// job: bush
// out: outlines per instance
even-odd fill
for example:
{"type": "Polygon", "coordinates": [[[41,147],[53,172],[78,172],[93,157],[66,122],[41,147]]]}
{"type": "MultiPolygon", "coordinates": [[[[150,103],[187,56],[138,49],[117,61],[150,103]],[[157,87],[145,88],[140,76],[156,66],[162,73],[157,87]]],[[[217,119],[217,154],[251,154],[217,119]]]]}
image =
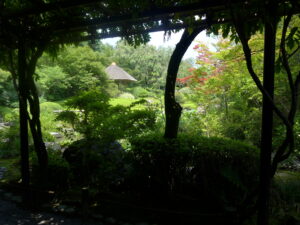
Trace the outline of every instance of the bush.
{"type": "Polygon", "coordinates": [[[176,139],[164,139],[160,134],[152,134],[131,140],[133,163],[134,167],[130,182],[133,187],[137,187],[135,191],[144,191],[149,192],[157,196],[167,196],[168,193],[173,195],[184,196],[185,199],[190,198],[196,200],[197,204],[205,204],[204,208],[215,207],[219,208],[232,207],[237,207],[256,186],[258,182],[258,153],[257,149],[244,143],[227,139],[196,136],[182,134],[176,139]]]}
{"type": "Polygon", "coordinates": [[[129,93],[125,93],[127,92],[121,94],[120,93],[119,98],[130,99],[135,99],[134,95],[133,95],[129,93]]]}
{"type": "Polygon", "coordinates": [[[141,87],[135,87],[132,89],[132,93],[135,97],[139,98],[143,98],[153,96],[153,93],[152,93],[145,89],[141,87]]]}
{"type": "Polygon", "coordinates": [[[60,104],[53,102],[44,102],[40,104],[40,109],[41,113],[54,113],[55,110],[62,110],[63,108],[60,104]]]}
{"type": "Polygon", "coordinates": [[[75,183],[87,185],[95,187],[99,190],[103,191],[103,190],[107,191],[110,187],[118,185],[124,177],[124,169],[123,158],[125,153],[121,145],[117,142],[113,142],[109,144],[104,145],[101,140],[81,139],[71,144],[64,152],[63,156],[69,163],[71,167],[74,178],[75,183]]]}
{"type": "Polygon", "coordinates": [[[0,121],[1,123],[3,119],[4,119],[6,114],[10,114],[12,110],[13,109],[4,106],[0,106],[0,121]]]}
{"type": "MultiPolygon", "coordinates": [[[[8,123],[8,126],[5,126],[0,129],[0,158],[12,158],[20,155],[20,145],[19,126],[19,122],[17,116],[17,114],[13,113],[9,115],[10,119],[8,123]]],[[[6,114],[7,118],[8,114],[6,114]]],[[[29,141],[31,142],[31,138],[29,141]]]]}
{"type": "Polygon", "coordinates": [[[68,100],[67,105],[70,108],[79,110],[77,112],[73,111],[66,111],[59,114],[57,119],[71,124],[75,131],[83,134],[85,139],[91,139],[102,140],[102,143],[108,144],[116,140],[127,138],[133,135],[139,135],[144,132],[147,132],[155,127],[156,112],[150,109],[133,110],[134,107],[145,104],[145,100],[137,101],[126,107],[120,105],[114,106],[109,106],[109,96],[104,91],[98,90],[94,90],[92,91],[84,92],[81,94],[68,100]]]}
{"type": "Polygon", "coordinates": [[[6,130],[0,130],[0,136],[1,140],[0,147],[0,158],[11,158],[16,157],[20,155],[20,147],[19,132],[18,127],[12,126],[14,127],[6,128],[6,130]]]}
{"type": "Polygon", "coordinates": [[[40,111],[41,109],[40,119],[42,127],[43,137],[44,141],[48,142],[52,142],[56,140],[50,133],[51,132],[57,132],[58,130],[58,123],[54,120],[56,119],[56,115],[55,110],[62,110],[63,108],[60,104],[53,102],[45,102],[40,104],[40,111]]]}
{"type": "Polygon", "coordinates": [[[37,157],[35,153],[33,153],[32,158],[32,180],[34,185],[38,187],[43,188],[50,190],[64,190],[68,188],[70,183],[71,176],[71,172],[70,167],[68,163],[62,156],[61,152],[57,151],[49,150],[48,153],[48,166],[46,175],[41,174],[40,171],[37,157]],[[40,181],[43,179],[44,183],[40,181]]]}
{"type": "Polygon", "coordinates": [[[108,85],[106,89],[108,93],[110,96],[111,97],[117,97],[120,93],[120,91],[117,84],[113,81],[110,81],[109,80],[108,85]]]}
{"type": "Polygon", "coordinates": [[[273,180],[272,190],[271,195],[271,200],[270,204],[271,208],[271,218],[277,222],[276,224],[297,224],[300,220],[299,210],[300,196],[300,173],[293,171],[278,171],[273,180]]]}

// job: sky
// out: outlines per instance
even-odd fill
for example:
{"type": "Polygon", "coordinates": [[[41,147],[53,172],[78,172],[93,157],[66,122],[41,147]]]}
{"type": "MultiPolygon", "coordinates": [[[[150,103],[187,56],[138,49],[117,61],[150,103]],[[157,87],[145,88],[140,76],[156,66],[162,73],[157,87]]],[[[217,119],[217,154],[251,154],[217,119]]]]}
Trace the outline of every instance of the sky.
{"type": "MultiPolygon", "coordinates": [[[[164,40],[164,32],[155,32],[150,34],[151,38],[149,44],[156,46],[156,47],[163,46],[167,47],[167,46],[175,48],[175,46],[179,41],[183,32],[184,31],[179,32],[171,35],[171,36],[169,40],[164,40]]],[[[188,49],[183,58],[185,59],[190,58],[196,58],[197,54],[195,50],[193,50],[193,48],[197,43],[197,41],[201,41],[210,45],[210,44],[214,42],[214,40],[206,35],[205,30],[198,35],[188,49]]],[[[107,39],[103,39],[102,41],[103,43],[107,43],[111,45],[115,45],[118,40],[120,40],[120,38],[111,38],[107,39]]]]}

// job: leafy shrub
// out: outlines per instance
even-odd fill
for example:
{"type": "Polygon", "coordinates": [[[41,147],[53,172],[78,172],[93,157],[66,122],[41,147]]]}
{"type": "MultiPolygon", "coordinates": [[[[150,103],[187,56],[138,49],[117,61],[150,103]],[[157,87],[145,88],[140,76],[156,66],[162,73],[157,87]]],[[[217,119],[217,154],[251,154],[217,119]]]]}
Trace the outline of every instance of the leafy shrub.
{"type": "Polygon", "coordinates": [[[11,109],[7,107],[0,106],[0,123],[2,119],[3,120],[4,119],[6,114],[10,114],[11,113],[11,109]]]}
{"type": "Polygon", "coordinates": [[[71,176],[71,172],[70,167],[68,163],[62,156],[61,152],[57,151],[49,150],[48,153],[48,166],[47,170],[46,175],[40,173],[40,171],[37,157],[35,153],[33,153],[32,158],[32,178],[33,184],[39,187],[48,189],[61,190],[68,188],[70,182],[71,176]],[[44,181],[44,183],[39,183],[40,180],[44,181]],[[42,174],[44,177],[41,179],[42,174]]]}
{"type": "Polygon", "coordinates": [[[1,129],[0,132],[0,140],[1,138],[0,147],[0,158],[12,158],[18,156],[20,153],[20,148],[19,131],[19,127],[17,126],[10,126],[12,127],[1,129]]]}
{"type": "Polygon", "coordinates": [[[109,96],[104,91],[98,90],[94,90],[92,91],[84,92],[80,95],[72,98],[66,103],[69,108],[78,110],[76,111],[66,111],[61,113],[58,117],[59,120],[62,120],[71,124],[77,132],[83,134],[86,139],[102,140],[103,144],[108,144],[116,140],[126,138],[146,132],[152,129],[155,125],[156,115],[154,111],[149,109],[133,110],[132,108],[138,104],[142,104],[145,102],[141,101],[132,103],[130,106],[126,107],[118,105],[114,106],[109,106],[109,96]]]}
{"type": "Polygon", "coordinates": [[[107,87],[106,89],[108,93],[111,97],[117,97],[120,93],[120,91],[117,84],[113,81],[108,81],[107,87]]]}
{"type": "MultiPolygon", "coordinates": [[[[8,119],[9,126],[3,127],[0,130],[0,158],[12,158],[18,156],[20,153],[20,143],[19,128],[19,124],[18,120],[17,115],[13,110],[12,113],[6,114],[6,119],[8,119]]],[[[31,138],[29,141],[31,142],[31,138]]]]}
{"type": "Polygon", "coordinates": [[[192,135],[196,134],[200,135],[203,134],[203,122],[201,116],[196,110],[192,110],[188,111],[184,110],[182,113],[181,118],[179,125],[179,128],[180,132],[187,134],[191,134],[192,135]]]}
{"type": "Polygon", "coordinates": [[[129,93],[125,93],[127,92],[121,94],[120,93],[119,98],[130,99],[135,99],[134,95],[133,95],[129,93]]]}
{"type": "Polygon", "coordinates": [[[147,90],[141,87],[134,87],[131,92],[132,92],[133,95],[138,98],[143,98],[153,96],[153,94],[147,90]]]}
{"type": "Polygon", "coordinates": [[[40,117],[42,128],[43,135],[44,141],[52,142],[55,141],[55,137],[54,137],[49,133],[52,132],[57,132],[58,130],[58,125],[56,121],[55,122],[56,116],[55,110],[62,110],[63,108],[60,104],[53,102],[45,102],[40,104],[40,110],[41,112],[40,117]]]}
{"type": "Polygon", "coordinates": [[[299,212],[300,196],[300,173],[293,171],[278,171],[273,180],[270,206],[271,204],[271,218],[277,222],[276,224],[297,224],[300,220],[299,212]]]}
{"type": "Polygon", "coordinates": [[[180,103],[180,104],[185,102],[186,101],[186,97],[185,94],[182,93],[177,91],[175,95],[176,101],[180,103]]]}
{"type": "Polygon", "coordinates": [[[189,87],[185,87],[181,88],[177,91],[180,93],[185,94],[189,94],[187,95],[193,94],[193,90],[189,87]]]}
{"type": "Polygon", "coordinates": [[[124,162],[123,158],[125,153],[121,146],[118,142],[113,142],[109,144],[103,144],[100,140],[82,139],[72,143],[64,152],[63,156],[69,163],[71,168],[74,175],[74,180],[76,184],[87,185],[95,187],[99,190],[103,191],[104,190],[106,191],[112,186],[118,185],[124,177],[124,162]]]}
{"type": "Polygon", "coordinates": [[[44,102],[40,104],[40,109],[42,113],[52,113],[56,110],[62,110],[63,108],[60,104],[53,102],[44,102]]]}
{"type": "Polygon", "coordinates": [[[134,163],[134,170],[130,181],[132,186],[137,188],[137,191],[144,191],[159,195],[166,196],[167,193],[173,193],[174,195],[185,196],[189,198],[197,199],[198,203],[202,203],[214,207],[237,207],[256,186],[258,182],[257,176],[258,172],[258,158],[257,149],[244,143],[222,138],[212,138],[182,134],[176,139],[164,139],[160,134],[151,134],[131,140],[132,148],[132,155],[134,163]]]}

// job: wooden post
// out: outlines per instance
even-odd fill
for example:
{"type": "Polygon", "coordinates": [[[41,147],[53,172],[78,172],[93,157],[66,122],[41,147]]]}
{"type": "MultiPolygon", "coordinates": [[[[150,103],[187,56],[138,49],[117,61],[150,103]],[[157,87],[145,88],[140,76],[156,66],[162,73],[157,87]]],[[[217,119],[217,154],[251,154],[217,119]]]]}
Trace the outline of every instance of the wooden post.
{"type": "MultiPolygon", "coordinates": [[[[257,225],[269,225],[269,206],[271,183],[271,156],[272,152],[273,118],[273,108],[271,102],[263,95],[262,122],[261,140],[260,163],[260,188],[258,204],[258,212],[257,225]]],[[[266,1],[265,20],[264,50],[264,57],[263,80],[263,85],[265,89],[269,94],[273,100],[274,94],[274,87],[275,65],[275,58],[276,28],[277,24],[276,19],[276,1],[266,1]]]]}

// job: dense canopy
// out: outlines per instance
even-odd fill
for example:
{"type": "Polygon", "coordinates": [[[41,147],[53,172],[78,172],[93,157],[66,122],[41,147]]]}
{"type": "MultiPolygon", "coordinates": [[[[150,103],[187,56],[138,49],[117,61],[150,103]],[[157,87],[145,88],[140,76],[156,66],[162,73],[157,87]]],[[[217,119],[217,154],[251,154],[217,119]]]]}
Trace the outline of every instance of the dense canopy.
{"type": "MultiPolygon", "coordinates": [[[[27,188],[30,184],[29,147],[28,123],[32,134],[34,148],[37,154],[41,184],[46,181],[48,157],[41,129],[39,96],[35,81],[38,76],[35,71],[38,59],[47,51],[55,56],[60,48],[66,44],[87,41],[94,43],[96,39],[120,36],[135,46],[149,41],[149,32],[164,31],[169,35],[184,28],[183,34],[170,59],[166,78],[165,97],[165,140],[176,140],[182,108],[175,98],[175,86],[179,65],[185,52],[196,36],[206,28],[210,33],[218,34],[221,32],[223,37],[229,37],[241,45],[249,74],[262,94],[262,127],[260,149],[260,183],[257,203],[258,207],[258,225],[268,225],[268,212],[271,180],[275,173],[279,163],[288,158],[294,149],[294,128],[298,99],[298,91],[300,83],[300,73],[291,70],[288,61],[290,56],[300,49],[294,48],[295,43],[299,44],[298,26],[289,27],[293,15],[299,13],[300,2],[296,0],[285,1],[281,0],[274,1],[248,0],[216,0],[212,1],[196,0],[174,0],[168,1],[154,0],[150,1],[128,0],[73,0],[37,0],[33,1],[25,0],[5,0],[0,2],[0,34],[1,64],[11,73],[14,86],[17,91],[19,100],[20,138],[22,184],[27,188]],[[290,103],[286,113],[279,109],[274,97],[274,81],[277,67],[285,72],[290,90],[290,103]],[[262,76],[262,81],[253,67],[252,53],[248,40],[259,31],[264,32],[264,50],[262,76]],[[281,133],[285,133],[281,144],[274,146],[273,141],[273,114],[277,115],[284,127],[281,133]],[[279,49],[277,50],[276,41],[277,29],[281,20],[282,31],[279,49]]],[[[86,124],[85,136],[90,137],[96,129],[89,127],[88,121],[103,125],[103,118],[98,116],[98,111],[105,109],[122,112],[133,120],[137,117],[144,119],[149,125],[154,118],[147,119],[138,114],[131,114],[126,111],[131,109],[110,108],[106,94],[102,93],[105,101],[92,101],[102,95],[92,92],[85,92],[79,98],[71,100],[70,107],[75,103],[80,105],[79,109],[83,117],[77,120],[86,124]]],[[[164,167],[170,159],[170,155],[166,156],[164,151],[161,158],[163,191],[167,197],[168,185],[167,173],[164,167]]],[[[121,71],[116,65],[112,65],[107,71],[121,71]]],[[[129,75],[123,72],[129,80],[134,80],[129,75]]],[[[119,124],[119,118],[115,117],[114,123],[119,124]]],[[[249,196],[256,195],[255,189],[249,196]]],[[[112,73],[119,78],[120,74],[112,73]]],[[[77,115],[72,113],[73,120],[77,115]]]]}

